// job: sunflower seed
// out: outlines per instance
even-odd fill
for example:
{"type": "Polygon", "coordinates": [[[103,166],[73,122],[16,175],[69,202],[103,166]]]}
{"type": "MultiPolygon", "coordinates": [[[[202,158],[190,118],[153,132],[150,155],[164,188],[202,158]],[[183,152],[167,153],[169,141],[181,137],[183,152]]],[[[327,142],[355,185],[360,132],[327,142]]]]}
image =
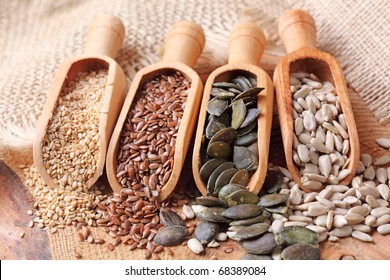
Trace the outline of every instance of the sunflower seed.
{"type": "Polygon", "coordinates": [[[386,149],[390,149],[390,139],[388,138],[378,138],[377,140],[376,138],[376,143],[380,146],[386,149]]]}

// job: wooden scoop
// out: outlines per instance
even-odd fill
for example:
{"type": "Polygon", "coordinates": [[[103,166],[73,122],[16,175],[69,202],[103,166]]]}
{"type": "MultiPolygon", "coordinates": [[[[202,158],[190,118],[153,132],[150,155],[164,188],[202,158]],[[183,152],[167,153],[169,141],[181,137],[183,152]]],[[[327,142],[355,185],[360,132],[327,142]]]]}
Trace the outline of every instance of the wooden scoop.
{"type": "Polygon", "coordinates": [[[107,156],[106,168],[109,181],[112,188],[115,192],[119,192],[123,188],[116,176],[117,164],[117,155],[120,136],[122,129],[137,92],[150,80],[155,76],[161,74],[171,74],[177,71],[181,72],[185,78],[191,82],[191,87],[188,92],[188,96],[183,115],[180,124],[176,140],[173,169],[169,179],[165,185],[161,188],[158,199],[162,201],[168,197],[174,189],[178,181],[190,142],[195,125],[201,99],[201,94],[203,86],[198,74],[192,68],[202,52],[205,42],[205,36],[201,27],[193,22],[189,21],[181,21],[172,26],[169,32],[166,40],[162,62],[141,69],[135,76],[133,80],[114,130],[110,143],[107,156]]]}
{"type": "Polygon", "coordinates": [[[274,75],[274,82],[276,93],[279,119],[282,135],[287,166],[295,182],[302,188],[299,172],[293,160],[293,128],[292,105],[292,94],[290,88],[290,74],[295,72],[302,71],[314,74],[322,80],[331,82],[335,87],[344,114],[349,136],[350,146],[349,157],[350,161],[347,167],[352,173],[340,182],[347,185],[351,180],[356,172],[360,155],[358,135],[344,77],[341,69],[336,59],[332,56],[316,49],[316,29],[314,20],[309,14],[302,10],[290,10],[283,15],[279,23],[279,32],[285,47],[288,54],[280,61],[275,70],[274,75]]]}
{"type": "Polygon", "coordinates": [[[267,173],[268,156],[270,140],[270,135],[272,123],[273,99],[273,87],[271,79],[264,70],[257,66],[264,51],[266,41],[263,32],[258,27],[251,23],[244,23],[237,26],[232,32],[229,37],[228,49],[229,48],[228,64],[218,68],[211,73],[207,80],[205,87],[199,116],[192,163],[193,167],[193,174],[197,187],[204,196],[207,192],[206,184],[201,180],[199,173],[201,166],[200,152],[201,148],[202,137],[204,133],[205,122],[207,113],[207,105],[210,99],[210,95],[213,83],[218,82],[227,82],[238,75],[251,76],[257,79],[257,86],[265,89],[258,95],[257,103],[257,107],[261,112],[257,119],[258,127],[258,136],[259,164],[257,169],[252,175],[247,187],[252,192],[257,194],[261,189],[267,173]]]}
{"type": "Polygon", "coordinates": [[[89,189],[101,175],[103,171],[108,143],[125,96],[126,81],[125,76],[121,68],[113,59],[121,47],[125,33],[125,29],[123,24],[120,19],[110,14],[101,14],[93,19],[87,31],[86,48],[85,54],[76,57],[62,64],[58,70],[49,93],[37,126],[33,150],[34,161],[40,174],[49,187],[53,188],[57,186],[53,178],[49,176],[43,164],[42,153],[42,141],[63,86],[69,82],[75,79],[78,73],[101,69],[108,69],[108,74],[106,84],[105,91],[102,97],[102,104],[99,123],[99,158],[95,174],[85,183],[89,189]]]}

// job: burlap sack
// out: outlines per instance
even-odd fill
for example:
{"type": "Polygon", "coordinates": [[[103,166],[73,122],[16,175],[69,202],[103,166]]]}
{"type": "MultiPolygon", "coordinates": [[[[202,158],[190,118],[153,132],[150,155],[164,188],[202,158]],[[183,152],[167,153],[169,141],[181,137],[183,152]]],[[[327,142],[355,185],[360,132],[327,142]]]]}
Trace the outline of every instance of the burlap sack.
{"type": "Polygon", "coordinates": [[[100,12],[106,11],[114,13],[122,19],[126,27],[127,33],[123,47],[116,59],[125,71],[129,83],[137,70],[160,59],[159,52],[167,30],[174,22],[183,19],[191,19],[201,24],[205,31],[207,39],[205,50],[196,67],[198,71],[225,63],[227,36],[236,23],[247,20],[255,20],[264,30],[268,39],[268,52],[272,52],[275,47],[281,49],[277,33],[277,21],[284,10],[292,8],[303,8],[310,12],[316,20],[318,29],[318,47],[336,56],[343,67],[348,81],[356,88],[375,115],[382,122],[390,121],[390,113],[388,109],[390,102],[390,71],[387,60],[390,56],[390,51],[386,43],[390,37],[390,2],[386,0],[367,1],[361,0],[315,0],[303,1],[293,0],[283,1],[265,0],[261,1],[249,0],[219,0],[213,1],[189,0],[130,0],[91,0],[87,1],[69,0],[45,1],[0,1],[0,148],[23,149],[31,146],[35,126],[56,69],[65,60],[83,52],[85,30],[92,17],[100,12]]]}

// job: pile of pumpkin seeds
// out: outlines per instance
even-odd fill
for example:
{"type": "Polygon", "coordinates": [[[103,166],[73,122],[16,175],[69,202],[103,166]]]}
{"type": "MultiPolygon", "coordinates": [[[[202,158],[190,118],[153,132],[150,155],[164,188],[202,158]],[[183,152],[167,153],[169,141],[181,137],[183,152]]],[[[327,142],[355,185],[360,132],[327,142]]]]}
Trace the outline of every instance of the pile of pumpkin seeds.
{"type": "Polygon", "coordinates": [[[192,206],[195,214],[201,221],[195,230],[195,238],[190,239],[187,245],[194,253],[200,254],[204,249],[203,245],[210,247],[216,247],[223,233],[219,232],[220,225],[227,223],[229,227],[226,235],[230,238],[239,242],[246,252],[244,259],[319,259],[320,253],[317,243],[318,234],[312,230],[299,226],[294,226],[276,229],[274,223],[275,217],[286,215],[288,208],[289,191],[285,179],[281,173],[275,170],[269,170],[263,187],[259,196],[250,192],[242,185],[229,183],[225,185],[217,192],[216,196],[209,195],[196,198],[197,205],[192,206]]]}
{"type": "Polygon", "coordinates": [[[220,189],[228,183],[246,186],[253,171],[257,170],[259,159],[257,141],[257,121],[260,110],[257,106],[257,96],[264,89],[256,87],[257,81],[254,77],[237,76],[229,82],[218,82],[214,83],[210,93],[212,97],[208,102],[207,109],[208,113],[200,153],[200,158],[202,165],[200,172],[200,178],[207,186],[207,193],[217,195],[220,189]]]}
{"type": "Polygon", "coordinates": [[[294,125],[293,146],[293,160],[300,170],[301,178],[301,182],[304,188],[312,191],[316,191],[320,189],[324,183],[331,184],[337,184],[347,177],[351,172],[347,167],[350,161],[348,157],[350,148],[348,129],[338,96],[335,92],[334,86],[328,81],[322,82],[316,75],[303,72],[291,73],[290,79],[290,83],[293,100],[292,101],[294,125]]]}

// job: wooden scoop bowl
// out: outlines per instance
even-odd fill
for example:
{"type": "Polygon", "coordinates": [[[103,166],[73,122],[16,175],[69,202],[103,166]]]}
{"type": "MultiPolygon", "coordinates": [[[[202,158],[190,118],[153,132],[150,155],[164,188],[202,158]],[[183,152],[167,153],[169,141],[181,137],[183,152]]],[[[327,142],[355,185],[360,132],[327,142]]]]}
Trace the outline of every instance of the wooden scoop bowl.
{"type": "Polygon", "coordinates": [[[279,32],[285,47],[288,54],[280,61],[275,70],[273,79],[275,85],[279,119],[283,140],[285,155],[287,166],[294,180],[300,187],[306,191],[311,191],[303,188],[298,170],[293,160],[293,128],[292,105],[292,94],[290,88],[290,74],[296,72],[301,71],[313,73],[323,81],[330,81],[334,86],[339,97],[348,130],[350,145],[349,157],[350,161],[347,167],[352,173],[339,183],[347,185],[351,181],[357,169],[360,155],[358,135],[345,80],[341,69],[336,59],[332,56],[316,49],[316,29],[314,20],[309,14],[302,10],[290,10],[283,15],[279,23],[279,32]]]}
{"type": "Polygon", "coordinates": [[[191,87],[188,92],[188,96],[176,139],[174,159],[174,163],[171,175],[166,184],[161,188],[158,199],[162,201],[168,197],[174,189],[178,181],[186,155],[192,136],[200,104],[203,85],[198,75],[192,68],[202,52],[205,42],[205,36],[201,27],[193,22],[189,21],[181,21],[172,26],[168,34],[165,44],[162,62],[141,69],[135,76],[133,80],[114,130],[110,143],[107,156],[106,169],[108,178],[113,191],[118,192],[123,188],[116,176],[117,164],[117,154],[120,141],[120,135],[135,96],[144,85],[155,76],[161,74],[171,74],[177,71],[181,72],[185,78],[191,82],[191,87]]]}
{"type": "Polygon", "coordinates": [[[102,97],[102,104],[99,123],[99,158],[95,174],[86,182],[86,187],[89,188],[96,182],[103,172],[108,144],[118,115],[125,96],[126,81],[123,71],[114,59],[122,44],[125,33],[125,29],[120,19],[110,14],[101,14],[93,19],[87,31],[86,47],[85,54],[76,57],[62,64],[58,70],[50,90],[36,129],[36,136],[34,141],[33,150],[34,161],[40,174],[49,187],[53,188],[58,186],[52,177],[49,176],[43,163],[42,154],[42,142],[53,111],[55,107],[63,86],[69,82],[75,79],[78,73],[101,69],[108,69],[108,75],[104,94],[102,97]]]}
{"type": "Polygon", "coordinates": [[[252,192],[257,194],[261,189],[267,173],[268,157],[272,122],[273,102],[273,85],[271,80],[267,73],[258,66],[265,47],[266,40],[261,29],[251,23],[244,23],[239,25],[230,33],[228,46],[229,50],[228,60],[228,64],[218,68],[211,73],[207,80],[204,91],[198,122],[192,162],[193,174],[197,187],[204,196],[207,192],[206,184],[201,179],[199,173],[201,166],[200,152],[201,148],[202,137],[204,133],[205,122],[207,113],[207,108],[213,83],[225,81],[226,82],[238,75],[251,76],[257,78],[257,86],[265,89],[258,95],[257,104],[257,108],[262,110],[257,119],[258,129],[258,136],[259,164],[257,169],[252,175],[247,187],[252,192]]]}

